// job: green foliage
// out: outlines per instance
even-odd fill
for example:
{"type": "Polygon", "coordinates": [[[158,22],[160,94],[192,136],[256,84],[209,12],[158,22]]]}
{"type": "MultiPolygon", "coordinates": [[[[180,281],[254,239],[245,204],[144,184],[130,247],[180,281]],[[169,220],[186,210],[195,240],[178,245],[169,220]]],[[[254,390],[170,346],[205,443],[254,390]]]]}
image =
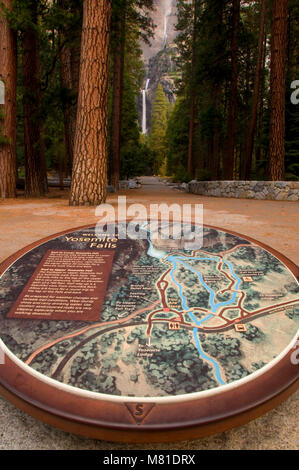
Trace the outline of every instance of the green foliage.
{"type": "MultiPolygon", "coordinates": [[[[72,106],[76,103],[77,97],[71,89],[66,88],[61,85],[60,69],[60,54],[63,47],[70,49],[80,46],[83,8],[83,0],[63,0],[56,2],[49,2],[45,0],[37,0],[37,17],[33,18],[31,8],[33,0],[14,0],[12,12],[6,9],[5,13],[12,28],[16,30],[18,35],[18,64],[17,117],[17,162],[20,172],[20,176],[24,176],[25,153],[24,148],[24,131],[22,73],[22,34],[30,28],[35,30],[38,36],[40,67],[40,88],[35,92],[40,94],[40,107],[36,116],[32,117],[38,126],[42,121],[43,140],[48,170],[58,171],[60,161],[66,158],[65,152],[64,121],[63,110],[72,106]]],[[[152,171],[153,155],[148,146],[147,142],[142,140],[140,134],[138,126],[137,103],[144,72],[140,44],[141,38],[148,42],[153,34],[153,23],[147,12],[153,8],[153,0],[114,0],[112,4],[111,43],[111,58],[117,43],[119,19],[125,19],[126,25],[126,35],[125,72],[123,94],[123,110],[121,152],[121,177],[128,178],[152,171]]],[[[109,87],[112,88],[112,74],[109,87]]],[[[5,138],[0,138],[2,143],[6,142],[5,138]]]]}
{"type": "Polygon", "coordinates": [[[247,329],[247,331],[243,333],[241,333],[242,338],[244,338],[255,343],[257,343],[264,339],[265,335],[259,328],[251,324],[248,324],[247,329]]]}
{"type": "Polygon", "coordinates": [[[24,122],[22,101],[23,97],[22,74],[22,34],[30,28],[34,29],[38,35],[40,70],[40,88],[35,91],[40,94],[40,107],[36,116],[32,117],[38,126],[42,121],[42,139],[45,151],[48,170],[58,170],[58,162],[60,158],[64,159],[64,142],[63,107],[69,103],[73,103],[76,98],[69,90],[62,87],[60,81],[59,57],[62,46],[72,47],[80,42],[82,15],[82,0],[73,0],[57,2],[50,2],[43,0],[37,0],[37,18],[33,18],[31,8],[31,2],[23,0],[14,0],[12,11],[6,10],[6,15],[12,28],[17,31],[18,39],[18,75],[17,98],[17,165],[19,169],[20,176],[24,176],[24,122]],[[64,38],[62,42],[59,35],[63,35],[64,38]]]}
{"type": "Polygon", "coordinates": [[[154,152],[156,156],[154,164],[154,172],[157,173],[159,172],[166,159],[166,144],[165,137],[167,126],[167,122],[169,106],[169,103],[164,92],[162,85],[159,82],[154,99],[152,111],[151,122],[151,130],[149,140],[150,149],[154,152]]]}
{"type": "Polygon", "coordinates": [[[195,175],[197,180],[200,181],[210,181],[211,179],[211,171],[203,168],[196,171],[195,175]]]}
{"type": "Polygon", "coordinates": [[[148,44],[153,36],[154,23],[148,14],[148,12],[154,10],[153,0],[113,0],[112,5],[111,37],[111,43],[112,51],[118,44],[118,23],[125,18],[127,31],[130,36],[132,32],[137,33],[139,39],[141,39],[148,44]]]}
{"type": "MultiPolygon", "coordinates": [[[[177,82],[177,91],[181,103],[176,108],[169,122],[167,134],[168,153],[167,158],[167,170],[169,175],[182,175],[188,164],[188,141],[192,99],[195,103],[193,158],[194,174],[189,176],[204,180],[221,177],[226,154],[227,130],[230,124],[228,116],[231,81],[232,2],[227,0],[210,0],[206,2],[188,2],[184,0],[178,0],[177,45],[178,50],[177,65],[181,77],[177,82]]],[[[238,46],[238,106],[234,177],[238,179],[244,178],[244,164],[249,125],[253,99],[253,90],[256,70],[260,24],[261,1],[241,2],[240,28],[238,46]]],[[[297,71],[299,52],[299,6],[297,0],[289,0],[289,23],[286,109],[286,179],[298,180],[299,176],[298,117],[298,106],[290,105],[290,83],[298,78],[297,71]]],[[[258,120],[254,144],[252,174],[251,179],[267,179],[269,150],[270,72],[267,63],[270,55],[271,9],[269,7],[266,21],[265,38],[266,49],[259,101],[258,120]]]]}
{"type": "Polygon", "coordinates": [[[2,134],[2,129],[1,122],[4,118],[4,113],[2,109],[0,107],[0,145],[2,145],[9,144],[9,140],[3,135],[2,134]]]}
{"type": "Polygon", "coordinates": [[[167,175],[174,175],[175,179],[185,181],[187,175],[186,168],[186,161],[188,149],[188,133],[189,119],[188,108],[186,105],[186,100],[178,98],[176,102],[175,106],[170,116],[166,133],[167,159],[167,175]]]}
{"type": "MultiPolygon", "coordinates": [[[[177,28],[179,33],[176,40],[179,53],[177,63],[182,78],[178,84],[178,93],[183,105],[176,115],[180,122],[175,124],[176,130],[174,139],[183,143],[180,147],[181,158],[169,157],[169,168],[171,172],[171,160],[179,160],[181,165],[187,168],[190,124],[191,120],[191,106],[194,101],[193,146],[193,174],[189,175],[191,179],[203,171],[208,173],[209,177],[204,179],[211,179],[214,155],[216,151],[214,137],[217,132],[219,142],[224,139],[223,130],[224,115],[223,110],[223,83],[228,81],[229,73],[229,9],[225,0],[212,0],[208,2],[188,2],[178,0],[178,21],[177,28]]],[[[171,130],[168,133],[171,138],[171,130]]]]}
{"type": "Polygon", "coordinates": [[[110,126],[108,139],[111,147],[111,139],[116,138],[113,134],[112,124],[113,98],[113,85],[114,63],[115,53],[124,54],[123,60],[124,64],[123,81],[121,92],[122,96],[120,158],[120,179],[126,179],[152,172],[153,154],[150,150],[146,142],[141,135],[138,124],[138,117],[137,104],[144,75],[144,68],[142,58],[142,51],[140,45],[140,38],[148,42],[153,33],[153,23],[147,12],[153,8],[153,0],[114,0],[112,4],[111,39],[111,58],[110,63],[111,67],[110,82],[109,111],[109,118],[110,126]]]}
{"type": "Polygon", "coordinates": [[[137,176],[150,173],[153,162],[153,155],[146,142],[142,142],[138,122],[138,115],[137,113],[135,96],[129,86],[129,82],[127,82],[124,89],[124,102],[123,109],[122,132],[121,159],[121,179],[128,179],[137,176]]]}
{"type": "Polygon", "coordinates": [[[0,145],[4,145],[9,144],[9,140],[5,137],[6,136],[0,135],[0,145]]]}
{"type": "MultiPolygon", "coordinates": [[[[287,99],[286,116],[286,156],[285,165],[286,171],[285,178],[286,180],[299,181],[299,137],[298,133],[299,125],[299,105],[295,105],[291,103],[290,99],[287,99]]],[[[290,84],[287,88],[289,94],[291,89],[290,84]]]]}
{"type": "MultiPolygon", "coordinates": [[[[153,22],[149,16],[154,4],[153,0],[112,0],[111,42],[111,60],[119,39],[119,21],[125,19],[125,70],[123,88],[123,110],[121,148],[121,178],[128,178],[152,171],[170,175],[179,181],[187,181],[195,177],[201,180],[209,180],[215,177],[214,164],[218,165],[216,175],[221,178],[225,151],[231,69],[232,2],[227,0],[192,1],[178,0],[176,71],[169,74],[175,79],[178,98],[173,110],[169,110],[169,104],[161,85],[158,86],[153,106],[151,134],[148,139],[141,135],[138,126],[137,103],[144,76],[140,39],[149,42],[153,34],[153,22]],[[194,172],[191,176],[187,174],[190,114],[192,97],[195,102],[193,164],[194,172]]],[[[13,11],[6,10],[0,0],[1,7],[18,37],[17,141],[17,165],[21,170],[24,166],[24,133],[22,99],[22,34],[31,27],[38,33],[41,77],[40,86],[40,108],[37,116],[31,117],[38,123],[43,122],[42,130],[48,170],[57,170],[60,158],[64,158],[64,132],[63,109],[76,103],[77,96],[70,90],[61,86],[59,65],[60,53],[63,46],[71,48],[80,44],[83,0],[64,0],[53,2],[46,0],[36,0],[38,11],[37,18],[33,18],[30,9],[33,0],[13,0],[13,11]]],[[[239,49],[238,109],[235,178],[241,178],[244,167],[244,156],[253,95],[253,87],[256,68],[261,1],[241,2],[239,49]]],[[[286,155],[285,164],[287,180],[299,180],[299,142],[298,138],[299,106],[290,103],[290,83],[296,79],[299,54],[299,6],[297,0],[289,0],[289,18],[286,107],[286,155]]],[[[266,57],[261,86],[258,122],[254,146],[254,155],[251,175],[252,179],[267,179],[270,95],[269,71],[267,65],[270,53],[271,9],[269,9],[266,24],[266,57]]],[[[1,133],[1,117],[0,118],[0,145],[9,142],[1,133]]],[[[113,82],[111,72],[110,89],[113,82]]]]}

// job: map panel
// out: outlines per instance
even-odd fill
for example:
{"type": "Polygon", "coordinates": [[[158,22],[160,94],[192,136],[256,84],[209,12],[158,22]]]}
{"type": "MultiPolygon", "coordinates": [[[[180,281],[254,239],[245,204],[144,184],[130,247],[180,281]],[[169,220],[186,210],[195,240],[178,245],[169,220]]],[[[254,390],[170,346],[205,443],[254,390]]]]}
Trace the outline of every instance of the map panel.
{"type": "Polygon", "coordinates": [[[181,240],[165,240],[154,237],[146,221],[139,226],[145,235],[143,239],[119,239],[118,235],[96,234],[95,227],[78,230],[56,237],[28,251],[11,265],[1,276],[0,339],[13,355],[43,377],[50,378],[81,391],[89,391],[109,397],[152,398],[180,396],[186,399],[189,394],[205,392],[232,384],[262,370],[282,353],[296,337],[299,324],[299,292],[298,281],[290,270],[278,258],[261,246],[234,234],[204,226],[202,249],[184,249],[181,240]]]}

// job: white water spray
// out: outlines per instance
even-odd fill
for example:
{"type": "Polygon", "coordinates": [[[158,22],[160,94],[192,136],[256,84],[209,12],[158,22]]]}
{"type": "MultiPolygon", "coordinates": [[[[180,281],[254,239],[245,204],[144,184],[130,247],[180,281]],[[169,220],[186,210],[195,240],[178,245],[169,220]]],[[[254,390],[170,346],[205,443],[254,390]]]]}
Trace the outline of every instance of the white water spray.
{"type": "Polygon", "coordinates": [[[142,107],[142,133],[145,134],[147,133],[147,118],[146,93],[148,89],[149,85],[150,79],[147,79],[145,87],[142,91],[142,102],[143,100],[142,107]]]}
{"type": "Polygon", "coordinates": [[[172,0],[164,0],[164,23],[163,42],[163,47],[164,49],[167,45],[168,35],[168,19],[170,15],[171,17],[172,7],[172,0]]]}

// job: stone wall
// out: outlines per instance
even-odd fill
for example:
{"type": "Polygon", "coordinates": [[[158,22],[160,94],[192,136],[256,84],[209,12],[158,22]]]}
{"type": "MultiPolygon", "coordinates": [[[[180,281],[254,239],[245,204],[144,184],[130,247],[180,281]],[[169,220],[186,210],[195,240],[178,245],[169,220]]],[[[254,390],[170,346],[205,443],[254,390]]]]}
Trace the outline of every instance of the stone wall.
{"type": "Polygon", "coordinates": [[[266,181],[194,181],[189,182],[186,190],[191,193],[207,196],[221,197],[238,198],[257,199],[299,201],[299,181],[295,182],[277,181],[278,182],[266,181]]]}

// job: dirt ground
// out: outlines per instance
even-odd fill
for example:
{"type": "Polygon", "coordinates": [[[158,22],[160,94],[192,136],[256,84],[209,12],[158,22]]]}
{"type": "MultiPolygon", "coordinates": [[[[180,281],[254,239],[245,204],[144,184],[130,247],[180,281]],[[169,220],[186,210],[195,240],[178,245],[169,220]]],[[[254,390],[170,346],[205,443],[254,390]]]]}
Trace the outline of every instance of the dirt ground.
{"type": "MultiPolygon", "coordinates": [[[[217,435],[197,440],[163,444],[126,444],[92,440],[66,433],[39,422],[15,408],[0,397],[0,449],[36,449],[125,450],[142,449],[146,450],[179,449],[187,450],[206,449],[214,450],[223,449],[299,449],[299,439],[297,431],[299,411],[299,391],[276,409],[245,425],[217,435]]],[[[193,195],[173,189],[154,178],[142,178],[143,187],[109,195],[107,202],[116,206],[118,196],[126,196],[128,205],[134,203],[143,203],[148,209],[150,204],[165,202],[169,204],[203,204],[205,224],[238,232],[262,242],[276,249],[299,265],[298,237],[299,233],[299,202],[277,201],[267,201],[205,197],[193,195]]],[[[21,194],[17,199],[7,200],[0,200],[0,222],[1,226],[0,249],[0,262],[23,247],[39,239],[67,229],[71,229],[96,222],[98,218],[95,214],[95,208],[85,207],[68,207],[68,190],[51,189],[49,197],[41,199],[24,199],[21,194]]]]}

